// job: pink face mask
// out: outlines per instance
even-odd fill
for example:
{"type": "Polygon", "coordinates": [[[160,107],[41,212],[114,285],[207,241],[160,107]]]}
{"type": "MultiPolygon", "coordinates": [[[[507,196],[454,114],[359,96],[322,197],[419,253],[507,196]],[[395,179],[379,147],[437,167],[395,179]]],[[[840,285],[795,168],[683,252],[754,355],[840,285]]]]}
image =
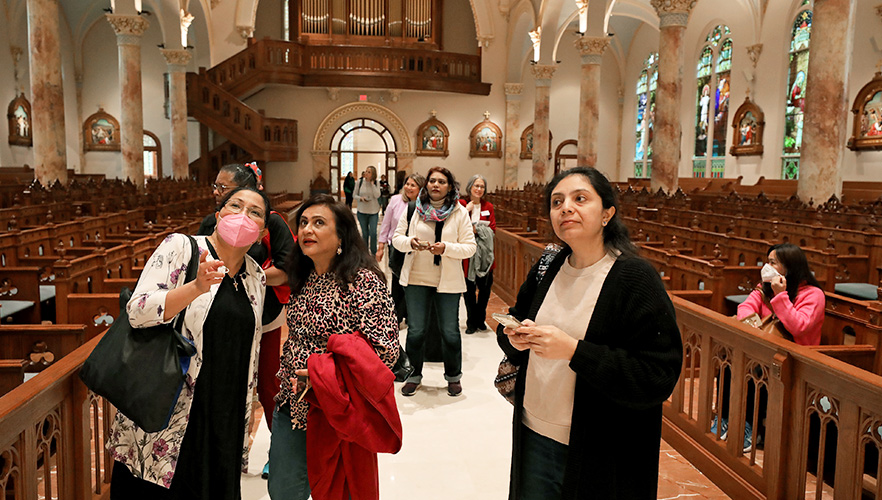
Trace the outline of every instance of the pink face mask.
{"type": "Polygon", "coordinates": [[[245,214],[231,214],[220,218],[217,222],[217,232],[224,241],[234,247],[248,247],[256,242],[260,233],[258,225],[245,214]]]}

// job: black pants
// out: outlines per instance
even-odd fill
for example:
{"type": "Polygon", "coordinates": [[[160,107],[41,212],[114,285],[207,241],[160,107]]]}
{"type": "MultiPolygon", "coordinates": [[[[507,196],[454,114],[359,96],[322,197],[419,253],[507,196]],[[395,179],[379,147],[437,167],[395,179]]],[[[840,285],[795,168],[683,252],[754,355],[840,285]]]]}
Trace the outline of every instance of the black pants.
{"type": "Polygon", "coordinates": [[[405,296],[404,287],[400,285],[399,276],[393,274],[391,289],[391,294],[395,307],[396,317],[399,325],[403,319],[407,317],[407,308],[405,296]]]}
{"type": "Polygon", "coordinates": [[[476,277],[475,281],[466,280],[467,291],[464,296],[467,313],[466,329],[475,330],[483,330],[485,327],[486,311],[490,296],[493,282],[493,272],[491,271],[483,277],[476,277]]]}
{"type": "Polygon", "coordinates": [[[347,206],[351,209],[352,208],[353,200],[353,193],[345,193],[345,202],[347,206]]]}

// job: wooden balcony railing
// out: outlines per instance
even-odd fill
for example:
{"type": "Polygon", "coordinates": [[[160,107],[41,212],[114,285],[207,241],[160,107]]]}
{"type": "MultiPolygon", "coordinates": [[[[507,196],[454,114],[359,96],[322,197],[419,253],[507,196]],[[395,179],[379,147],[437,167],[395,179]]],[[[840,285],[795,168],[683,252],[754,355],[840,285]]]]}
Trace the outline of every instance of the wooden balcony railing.
{"type": "Polygon", "coordinates": [[[481,83],[481,56],[415,49],[384,47],[305,45],[299,43],[265,39],[251,42],[247,48],[207,71],[208,79],[238,97],[250,95],[269,83],[311,86],[408,89],[441,91],[485,95],[490,93],[490,84],[481,83]]]}
{"type": "Polygon", "coordinates": [[[33,378],[0,398],[0,485],[5,485],[4,498],[35,500],[39,498],[54,498],[84,500],[105,500],[109,498],[109,470],[112,460],[105,447],[109,432],[112,407],[101,398],[89,392],[78,377],[79,368],[102,336],[98,336],[58,361],[33,378]]]}
{"type": "Polygon", "coordinates": [[[187,73],[187,87],[188,113],[195,118],[252,154],[253,158],[262,161],[296,161],[298,152],[297,143],[297,120],[264,117],[261,113],[248,106],[222,87],[212,82],[202,71],[200,74],[187,73]]]}
{"type": "MultiPolygon", "coordinates": [[[[882,451],[882,377],[821,353],[836,347],[869,347],[873,346],[822,346],[818,350],[759,333],[735,320],[676,296],[672,297],[684,345],[684,367],[673,395],[663,406],[663,438],[733,499],[828,498],[843,499],[882,498],[880,459],[882,451]],[[710,430],[715,417],[728,417],[728,434],[725,440],[710,430]],[[746,421],[753,429],[752,446],[746,453],[742,447],[746,421]],[[717,382],[725,371],[731,374],[728,395],[717,382]],[[758,433],[763,435],[762,445],[757,445],[758,433]],[[747,413],[750,406],[759,410],[747,413]],[[722,411],[728,402],[728,414],[722,411]]],[[[496,267],[493,291],[511,304],[533,263],[538,259],[544,245],[522,233],[498,227],[495,243],[496,267]]]]}

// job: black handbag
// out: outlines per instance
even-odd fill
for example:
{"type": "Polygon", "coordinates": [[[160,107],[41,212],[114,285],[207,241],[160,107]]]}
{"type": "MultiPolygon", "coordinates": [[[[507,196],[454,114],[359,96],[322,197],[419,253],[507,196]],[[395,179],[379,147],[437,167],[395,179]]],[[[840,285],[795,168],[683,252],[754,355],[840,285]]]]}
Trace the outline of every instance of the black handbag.
{"type": "Polygon", "coordinates": [[[399,346],[399,356],[395,364],[392,369],[396,382],[404,382],[413,373],[415,369],[412,365],[403,346],[399,346]]]}
{"type": "MultiPolygon", "coordinates": [[[[125,307],[133,293],[126,287],[120,293],[120,313],[84,363],[78,374],[88,388],[108,401],[144,431],[155,432],[165,429],[169,424],[175,404],[182,389],[192,356],[196,353],[196,346],[180,333],[186,309],[180,312],[173,322],[145,328],[132,328],[125,307]]],[[[187,236],[191,245],[191,256],[183,284],[194,280],[199,263],[199,252],[194,238],[187,236]]]]}
{"type": "MultiPolygon", "coordinates": [[[[400,274],[406,254],[398,250],[390,244],[389,259],[389,268],[393,273],[394,276],[400,276],[400,274]]],[[[409,222],[412,217],[415,210],[415,201],[408,202],[407,216],[408,224],[405,236],[409,236],[409,222]]]]}

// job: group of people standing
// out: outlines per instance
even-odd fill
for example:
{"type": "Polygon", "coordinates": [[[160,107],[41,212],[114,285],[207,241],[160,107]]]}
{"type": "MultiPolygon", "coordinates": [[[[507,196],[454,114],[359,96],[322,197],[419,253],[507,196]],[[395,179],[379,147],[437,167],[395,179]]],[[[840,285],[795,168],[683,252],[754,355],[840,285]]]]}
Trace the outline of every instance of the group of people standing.
{"type": "MultiPolygon", "coordinates": [[[[294,217],[296,237],[262,191],[260,172],[255,165],[224,166],[213,185],[218,204],[195,238],[200,254],[196,280],[182,284],[191,251],[184,235],[167,236],[147,262],[126,310],[134,328],[167,323],[183,311],[183,333],[197,349],[167,429],[145,433],[123,414],[116,414],[108,445],[114,459],[111,499],[168,498],[239,499],[240,472],[247,458],[252,390],[256,389],[272,423],[268,489],[272,499],[326,498],[333,486],[314,475],[329,468],[328,457],[311,455],[316,442],[305,431],[326,390],[349,379],[328,376],[326,353],[343,358],[357,352],[357,367],[371,393],[387,398],[364,397],[351,424],[372,421],[367,436],[359,426],[358,436],[384,450],[401,447],[400,421],[394,408],[391,369],[400,354],[399,323],[407,319],[406,351],[414,369],[400,393],[411,397],[421,386],[426,334],[433,325],[440,333],[448,395],[462,395],[462,342],[458,319],[460,295],[465,294],[468,334],[487,328],[484,317],[493,281],[494,206],[485,200],[486,178],[472,176],[462,196],[452,172],[440,166],[407,177],[401,191],[389,200],[383,224],[377,236],[380,190],[372,167],[350,191],[359,199],[358,222],[349,207],[330,195],[315,195],[301,204],[294,217]],[[391,295],[378,264],[387,254],[393,278],[391,295]],[[278,327],[286,321],[290,335],[279,350],[278,327]]],[[[497,343],[516,370],[510,495],[511,499],[656,498],[662,406],[678,381],[682,360],[682,345],[673,307],[657,272],[637,251],[622,220],[614,188],[599,170],[579,167],[557,174],[546,187],[546,212],[561,245],[549,248],[528,274],[509,312],[521,325],[496,328],[497,343]]],[[[768,279],[739,309],[739,318],[753,311],[776,314],[798,343],[818,343],[824,303],[800,250],[790,244],[770,248],[768,279]]],[[[377,497],[376,481],[362,474],[362,481],[346,484],[377,497]]],[[[376,475],[376,459],[362,464],[376,475]]]]}

